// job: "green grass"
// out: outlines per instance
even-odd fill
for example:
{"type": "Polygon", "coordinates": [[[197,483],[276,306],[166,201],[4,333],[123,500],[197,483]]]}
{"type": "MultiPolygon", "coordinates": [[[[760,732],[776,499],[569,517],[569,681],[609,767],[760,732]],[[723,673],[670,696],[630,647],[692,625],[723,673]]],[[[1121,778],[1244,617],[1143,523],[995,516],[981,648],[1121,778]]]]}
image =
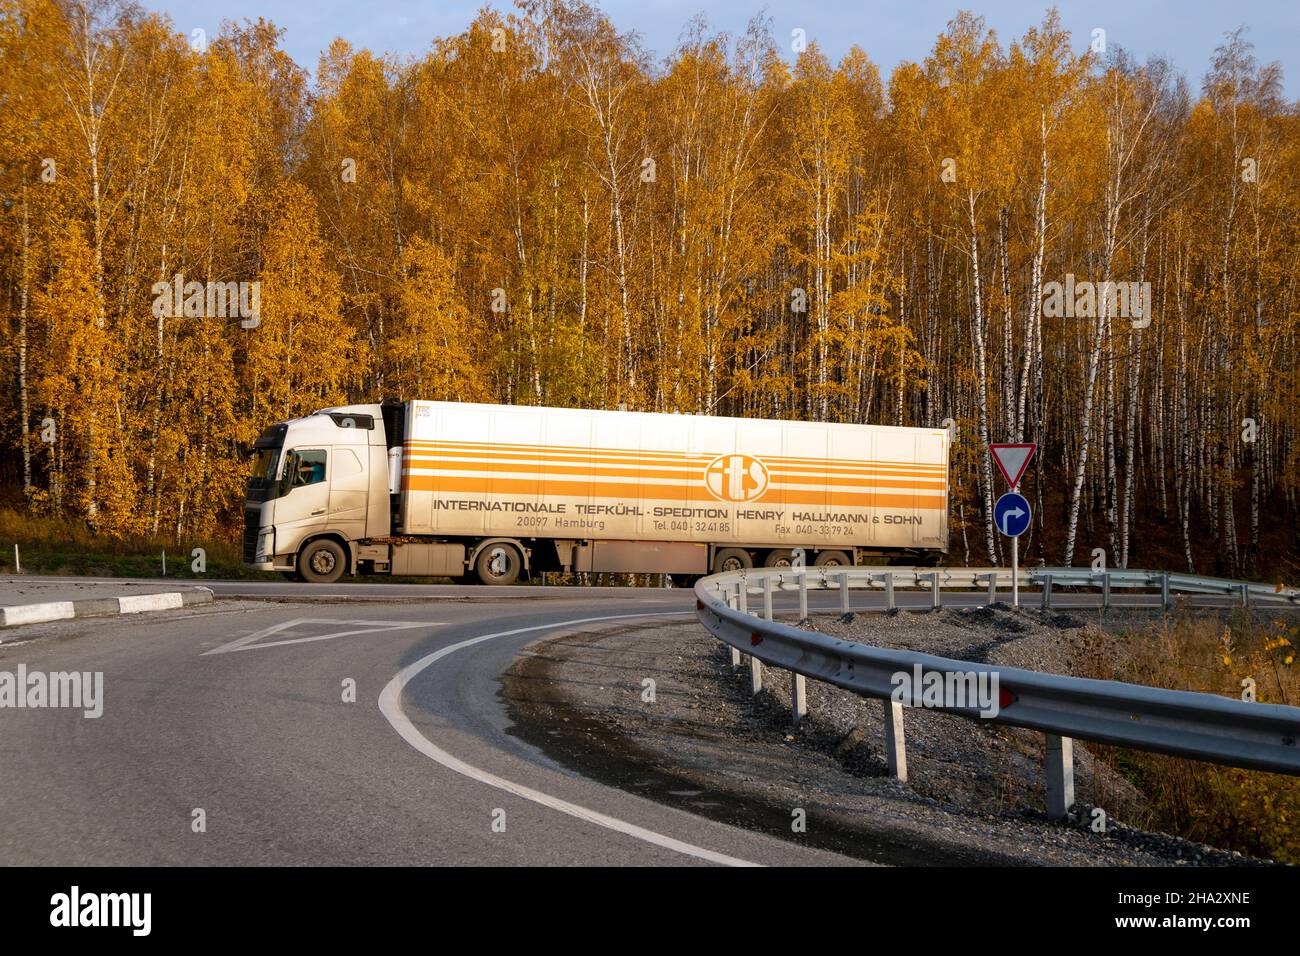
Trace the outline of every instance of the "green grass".
{"type": "Polygon", "coordinates": [[[118,539],[97,535],[80,523],[63,519],[26,515],[11,509],[0,509],[0,573],[15,573],[14,544],[18,544],[21,573],[40,575],[75,575],[113,577],[160,577],[163,572],[163,552],[166,551],[166,577],[195,579],[211,578],[281,580],[278,574],[250,570],[242,564],[239,540],[196,540],[177,543],[164,537],[146,536],[118,539]],[[201,547],[206,553],[206,572],[200,575],[192,570],[192,551],[201,547]]]}

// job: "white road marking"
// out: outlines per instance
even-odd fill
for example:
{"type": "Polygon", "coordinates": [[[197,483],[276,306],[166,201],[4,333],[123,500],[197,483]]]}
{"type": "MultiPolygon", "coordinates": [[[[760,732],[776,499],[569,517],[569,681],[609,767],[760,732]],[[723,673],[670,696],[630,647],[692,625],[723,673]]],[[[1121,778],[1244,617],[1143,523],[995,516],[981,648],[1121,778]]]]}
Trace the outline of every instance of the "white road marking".
{"type": "Polygon", "coordinates": [[[336,619],[296,619],[274,625],[204,652],[201,656],[246,650],[250,650],[320,641],[359,634],[424,627],[442,626],[444,622],[341,621],[336,619]],[[256,643],[262,639],[304,624],[350,625],[353,629],[319,635],[256,643]]]}
{"type": "Polygon", "coordinates": [[[578,619],[493,633],[456,643],[419,659],[399,672],[385,687],[379,696],[379,707],[384,716],[403,739],[419,752],[454,772],[543,806],[657,846],[713,863],[731,866],[757,866],[761,865],[703,848],[632,824],[510,781],[470,765],[441,749],[420,733],[402,710],[401,697],[406,685],[426,668],[456,651],[494,639],[528,632],[560,629],[586,623],[645,617],[659,617],[692,612],[670,612],[615,615],[578,619]]]}

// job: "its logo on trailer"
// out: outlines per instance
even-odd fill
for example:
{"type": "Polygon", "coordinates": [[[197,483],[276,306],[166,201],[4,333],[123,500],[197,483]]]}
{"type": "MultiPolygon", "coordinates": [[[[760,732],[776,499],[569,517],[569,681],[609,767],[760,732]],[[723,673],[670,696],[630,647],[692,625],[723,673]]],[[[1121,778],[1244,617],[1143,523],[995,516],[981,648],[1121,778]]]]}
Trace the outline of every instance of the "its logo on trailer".
{"type": "Polygon", "coordinates": [[[757,499],[766,491],[769,483],[769,474],[766,465],[756,457],[740,454],[719,456],[709,464],[705,471],[706,487],[713,496],[724,501],[742,502],[757,499]]]}

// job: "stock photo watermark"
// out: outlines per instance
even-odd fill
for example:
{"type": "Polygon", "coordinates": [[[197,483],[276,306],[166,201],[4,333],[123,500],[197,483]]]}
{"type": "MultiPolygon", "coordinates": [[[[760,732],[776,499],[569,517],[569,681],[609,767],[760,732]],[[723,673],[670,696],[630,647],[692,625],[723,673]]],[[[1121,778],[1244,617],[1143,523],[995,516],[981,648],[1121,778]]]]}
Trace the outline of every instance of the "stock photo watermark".
{"type": "Polygon", "coordinates": [[[899,671],[891,675],[891,700],[905,706],[938,709],[955,709],[976,710],[982,718],[996,718],[1000,709],[999,674],[989,671],[925,671],[918,662],[910,671],[899,671]]]}
{"type": "Polygon", "coordinates": [[[152,304],[152,313],[155,318],[239,318],[241,328],[251,329],[260,325],[260,281],[186,282],[182,273],[176,273],[171,282],[160,281],[154,284],[151,290],[155,297],[152,304]]]}
{"type": "Polygon", "coordinates": [[[0,709],[81,709],[86,719],[96,719],[103,715],[103,672],[56,671],[48,672],[28,669],[25,664],[19,664],[15,671],[0,670],[0,709]]]}
{"type": "Polygon", "coordinates": [[[1080,281],[1071,273],[1066,275],[1064,283],[1052,281],[1043,285],[1043,315],[1047,318],[1095,318],[1101,315],[1130,319],[1133,329],[1143,329],[1151,325],[1152,296],[1150,282],[1080,281]]]}
{"type": "Polygon", "coordinates": [[[130,928],[135,937],[149,936],[151,929],[152,893],[103,893],[83,892],[78,885],[72,885],[68,893],[56,893],[51,898],[50,925],[57,928],[130,928]]]}

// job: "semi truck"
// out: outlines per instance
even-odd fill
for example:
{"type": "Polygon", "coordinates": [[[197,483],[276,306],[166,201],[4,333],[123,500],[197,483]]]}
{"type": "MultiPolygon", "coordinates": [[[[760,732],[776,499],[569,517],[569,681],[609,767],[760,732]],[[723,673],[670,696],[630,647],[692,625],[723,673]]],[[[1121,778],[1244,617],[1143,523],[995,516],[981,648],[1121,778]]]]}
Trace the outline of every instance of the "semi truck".
{"type": "Polygon", "coordinates": [[[389,574],[507,585],[546,571],[664,573],[682,585],[703,574],[759,566],[786,566],[799,559],[816,566],[935,562],[948,548],[948,431],[937,429],[434,401],[337,406],[269,426],[256,440],[245,505],[243,560],[249,566],[309,582],[333,583],[346,574],[389,574]]]}

